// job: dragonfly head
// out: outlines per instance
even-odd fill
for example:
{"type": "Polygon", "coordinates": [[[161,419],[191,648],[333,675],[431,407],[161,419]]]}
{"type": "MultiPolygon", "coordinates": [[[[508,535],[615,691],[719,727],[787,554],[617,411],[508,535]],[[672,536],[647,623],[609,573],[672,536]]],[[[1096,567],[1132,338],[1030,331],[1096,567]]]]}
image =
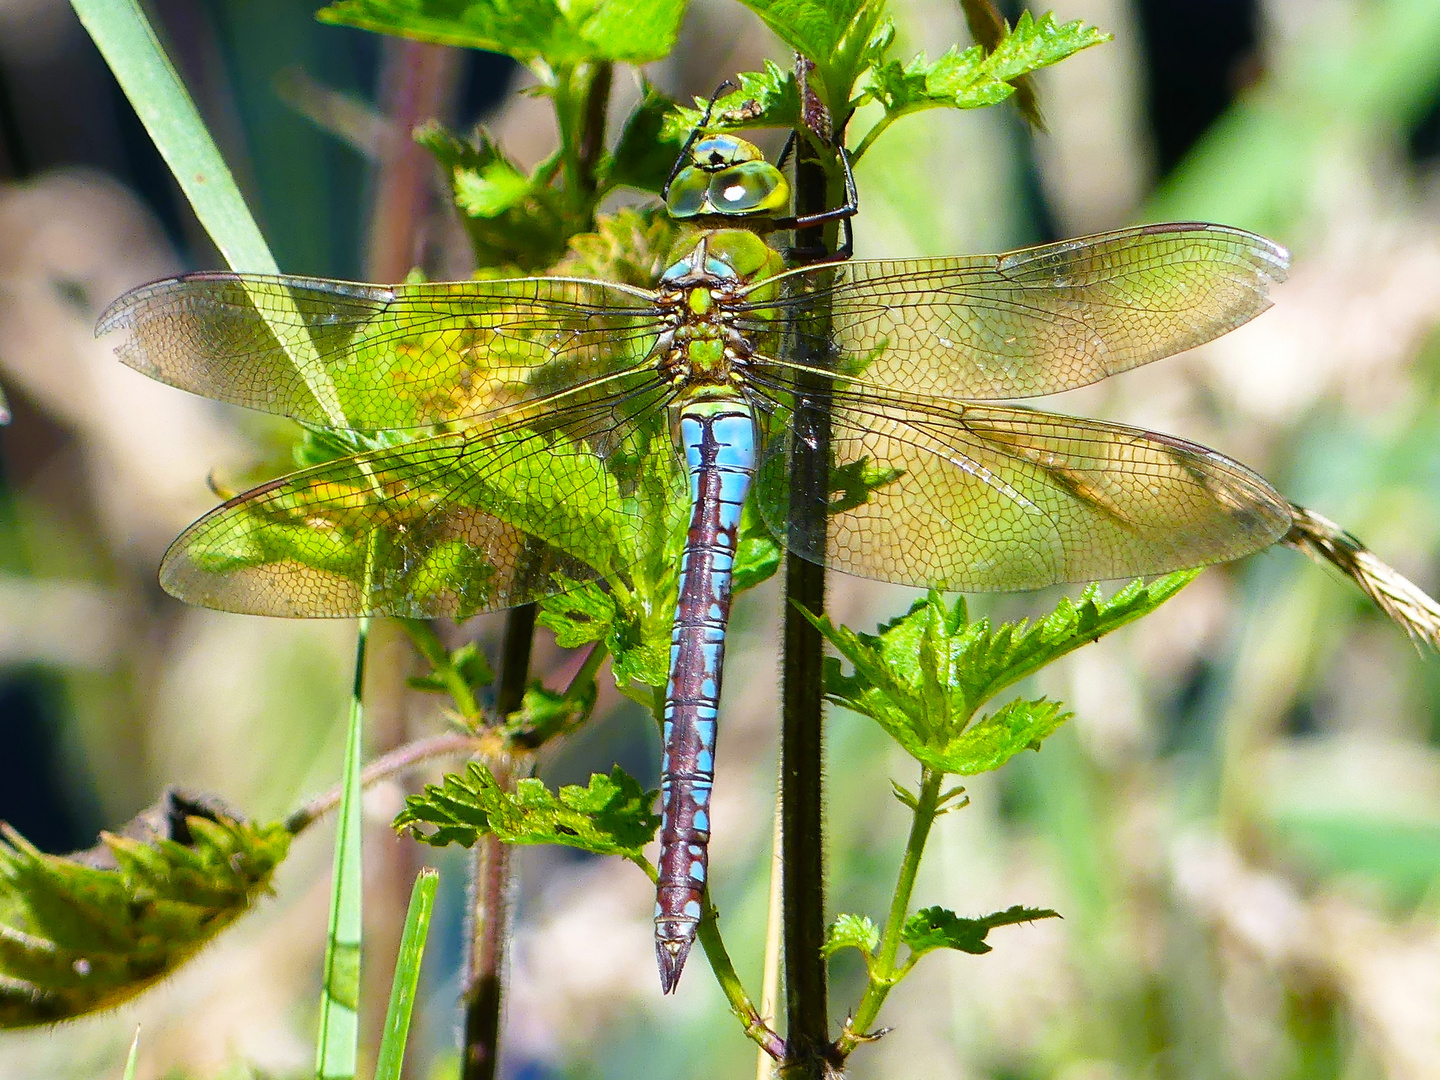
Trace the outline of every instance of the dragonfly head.
{"type": "Polygon", "coordinates": [[[767,162],[757,146],[731,135],[712,135],[697,141],[690,151],[690,163],[681,168],[670,183],[666,196],[667,209],[674,218],[683,219],[708,215],[741,216],[765,216],[788,207],[790,200],[789,184],[779,169],[767,162]]]}

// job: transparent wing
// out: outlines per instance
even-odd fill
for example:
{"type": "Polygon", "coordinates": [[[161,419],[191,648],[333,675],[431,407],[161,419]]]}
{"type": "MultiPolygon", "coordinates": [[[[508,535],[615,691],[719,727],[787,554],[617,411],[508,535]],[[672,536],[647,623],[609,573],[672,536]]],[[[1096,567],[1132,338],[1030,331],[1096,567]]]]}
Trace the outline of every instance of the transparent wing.
{"type": "Polygon", "coordinates": [[[291,617],[348,617],[377,614],[459,618],[525,603],[561,590],[569,582],[620,575],[643,553],[656,514],[685,496],[684,480],[664,421],[666,389],[654,386],[569,410],[561,420],[485,426],[378,449],[324,464],[272,481],[227,502],[189,527],[168,550],[161,568],[162,587],[181,600],[220,610],[291,617]]]}
{"type": "Polygon", "coordinates": [[[659,331],[648,293],[625,286],[581,279],[541,278],[376,286],[309,278],[207,273],[158,281],[125,294],[101,317],[96,333],[127,332],[116,351],[126,364],[158,380],[204,396],[317,424],[367,430],[413,428],[476,415],[632,369],[643,363],[659,331]]]}
{"type": "Polygon", "coordinates": [[[1141,227],[995,255],[904,261],[862,261],[799,269],[752,288],[740,324],[753,333],[786,325],[811,347],[786,353],[788,367],[808,364],[877,388],[930,397],[990,400],[1039,396],[1081,386],[1199,345],[1242,324],[1269,307],[1268,289],[1286,275],[1288,252],[1267,239],[1238,229],[1206,224],[1167,224],[1141,227]]]}
{"type": "Polygon", "coordinates": [[[852,574],[911,585],[963,591],[1025,590],[1061,583],[1147,575],[1234,559],[1261,550],[1284,535],[1292,522],[1288,502],[1245,466],[1196,444],[1128,427],[1011,407],[962,403],[951,407],[839,392],[833,402],[827,492],[792,479],[789,430],[792,426],[817,445],[824,445],[814,413],[771,404],[765,457],[756,488],[762,514],[776,535],[803,557],[852,574]],[[816,507],[825,507],[823,530],[805,527],[816,507]]]}

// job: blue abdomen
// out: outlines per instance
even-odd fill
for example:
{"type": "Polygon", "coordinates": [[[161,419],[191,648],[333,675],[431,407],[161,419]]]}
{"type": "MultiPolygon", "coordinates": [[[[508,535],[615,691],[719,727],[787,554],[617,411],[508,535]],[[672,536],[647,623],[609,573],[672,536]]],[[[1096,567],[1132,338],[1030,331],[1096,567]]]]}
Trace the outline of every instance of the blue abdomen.
{"type": "Polygon", "coordinates": [[[661,786],[662,821],[655,924],[657,953],[664,992],[673,990],[698,929],[708,863],[709,817],[725,634],[730,609],[732,573],[743,505],[755,470],[755,429],[751,411],[741,400],[700,401],[682,408],[680,424],[690,482],[692,516],[682,560],[664,720],[664,757],[661,786]]]}

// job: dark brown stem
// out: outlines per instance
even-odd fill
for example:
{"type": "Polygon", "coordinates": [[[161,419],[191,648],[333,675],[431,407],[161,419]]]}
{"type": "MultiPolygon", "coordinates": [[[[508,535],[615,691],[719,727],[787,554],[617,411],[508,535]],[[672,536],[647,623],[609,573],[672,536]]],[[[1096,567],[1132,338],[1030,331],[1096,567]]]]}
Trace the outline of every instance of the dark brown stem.
{"type": "MultiPolygon", "coordinates": [[[[790,552],[787,556],[782,705],[781,770],[782,881],[787,1027],[787,1051],[782,1076],[819,1080],[826,1075],[830,1047],[826,971],[822,950],[825,928],[823,845],[822,671],[823,645],[819,632],[797,609],[823,614],[826,575],[823,568],[790,552]]],[[[803,380],[796,392],[796,431],[791,435],[791,526],[806,538],[809,549],[824,552],[829,462],[829,418],[826,379],[803,380]]],[[[824,162],[816,158],[813,139],[801,137],[796,167],[796,215],[816,213],[826,208],[828,183],[824,162]]],[[[801,107],[811,131],[822,138],[829,135],[828,120],[805,83],[812,66],[797,55],[797,73],[805,97],[801,107]]],[[[825,358],[805,355],[819,348],[825,335],[808,333],[808,326],[820,313],[812,311],[806,317],[807,333],[790,335],[797,364],[822,366],[825,358]]],[[[824,244],[821,228],[798,231],[796,250],[819,251],[824,244]]]]}
{"type": "Polygon", "coordinates": [[[581,194],[588,199],[593,194],[596,184],[596,167],[604,150],[606,112],[613,78],[613,65],[607,61],[596,62],[589,84],[584,109],[584,117],[578,152],[581,180],[585,190],[581,194]]]}
{"type": "MultiPolygon", "coordinates": [[[[462,1080],[491,1080],[498,1075],[506,945],[510,929],[511,864],[509,847],[490,834],[477,840],[472,855],[469,913],[471,928],[462,992],[465,1009],[462,1080]]],[[[513,791],[515,783],[513,763],[509,755],[493,755],[484,760],[502,791],[513,791]]]]}
{"type": "MultiPolygon", "coordinates": [[[[465,1014],[461,1080],[493,1080],[498,1075],[506,943],[510,928],[510,849],[491,834],[477,840],[471,862],[469,919],[470,929],[462,991],[465,1014]]],[[[528,679],[537,606],[530,604],[509,610],[506,619],[496,699],[496,714],[500,721],[521,708],[528,679]]],[[[485,762],[502,790],[513,791],[516,777],[513,759],[508,753],[485,755],[485,762]]]]}

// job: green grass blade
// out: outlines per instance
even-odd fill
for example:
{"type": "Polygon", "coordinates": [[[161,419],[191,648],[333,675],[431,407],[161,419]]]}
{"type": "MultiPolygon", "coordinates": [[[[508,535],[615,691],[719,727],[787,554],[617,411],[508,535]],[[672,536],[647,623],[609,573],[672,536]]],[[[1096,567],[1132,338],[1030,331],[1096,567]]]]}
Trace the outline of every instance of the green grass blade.
{"type": "Polygon", "coordinates": [[[138,1044],[140,1033],[138,1025],[129,1052],[125,1069],[123,1076],[123,1080],[135,1080],[136,1072],[138,1061],[138,1044]]]}
{"type": "MultiPolygon", "coordinates": [[[[75,11],[101,52],[211,239],[233,270],[275,274],[279,269],[231,174],[189,94],[136,0],[71,0],[75,11]]],[[[347,426],[335,387],[313,347],[291,341],[287,348],[297,369],[303,374],[333,426],[347,426]]],[[[288,297],[281,295],[278,314],[298,319],[298,313],[284,308],[288,297]]]]}
{"type": "Polygon", "coordinates": [[[358,1042],[358,1013],[361,964],[362,902],[361,736],[363,711],[361,698],[369,620],[360,619],[342,787],[342,798],[338,817],[330,915],[325,959],[316,1073],[321,1080],[353,1080],[356,1073],[358,1042]]]}
{"type": "Polygon", "coordinates": [[[402,938],[375,1072],[373,1080],[400,1080],[408,1034],[439,875],[432,869],[423,869],[418,876],[413,887],[402,938]]]}
{"type": "Polygon", "coordinates": [[[276,274],[278,267],[233,178],[173,65],[166,55],[137,0],[72,0],[72,6],[107,62],[200,220],[232,269],[276,274]]]}

